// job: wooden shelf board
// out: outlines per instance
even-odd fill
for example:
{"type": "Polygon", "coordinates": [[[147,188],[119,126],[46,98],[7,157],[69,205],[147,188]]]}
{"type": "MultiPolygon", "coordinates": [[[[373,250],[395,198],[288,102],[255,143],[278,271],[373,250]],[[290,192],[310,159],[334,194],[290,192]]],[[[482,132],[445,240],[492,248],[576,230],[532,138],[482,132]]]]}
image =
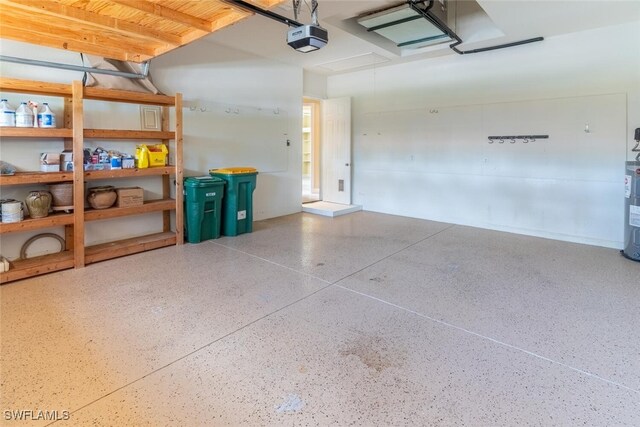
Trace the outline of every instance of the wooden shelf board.
{"type": "Polygon", "coordinates": [[[73,224],[74,222],[74,217],[73,213],[53,213],[46,217],[33,219],[34,218],[25,217],[25,219],[19,222],[13,223],[0,223],[0,233],[22,232],[40,229],[73,224]]]}
{"type": "Polygon", "coordinates": [[[163,232],[122,240],[86,247],[85,254],[85,263],[88,264],[101,261],[124,256],[172,245],[176,245],[176,236],[174,232],[163,232]]]}
{"type": "Polygon", "coordinates": [[[32,138],[71,138],[72,136],[73,130],[69,128],[28,128],[6,127],[0,127],[0,137],[6,138],[7,137],[32,138]]]}
{"type": "Polygon", "coordinates": [[[131,130],[105,129],[84,129],[83,138],[98,139],[153,139],[157,140],[166,139],[175,139],[175,133],[170,131],[153,131],[131,130]]]}
{"type": "Polygon", "coordinates": [[[146,200],[142,206],[126,207],[121,208],[117,207],[97,210],[93,209],[85,211],[85,221],[90,221],[107,219],[119,217],[144,214],[153,212],[175,210],[176,206],[176,203],[174,199],[161,199],[157,200],[146,200]]]}
{"type": "Polygon", "coordinates": [[[25,260],[10,261],[11,269],[7,272],[0,273],[0,283],[5,283],[9,282],[65,269],[73,268],[74,264],[73,252],[69,251],[63,251],[63,252],[36,257],[25,260]]]}
{"type": "Polygon", "coordinates": [[[17,172],[13,175],[6,175],[0,176],[0,185],[17,185],[40,184],[63,182],[71,182],[73,179],[73,171],[61,172],[41,172],[33,171],[31,172],[17,172]]]}
{"type": "Polygon", "coordinates": [[[0,90],[8,92],[16,92],[43,95],[61,96],[70,97],[72,94],[71,85],[66,84],[54,83],[8,78],[0,78],[0,90]]]}
{"type": "Polygon", "coordinates": [[[84,99],[102,100],[109,101],[129,103],[155,105],[166,105],[170,106],[175,105],[175,98],[171,96],[161,95],[139,92],[91,87],[84,87],[84,99]]]}
{"type": "Polygon", "coordinates": [[[85,171],[84,174],[85,180],[99,180],[103,179],[126,178],[133,177],[152,176],[171,175],[175,174],[175,166],[167,166],[165,167],[158,167],[139,169],[136,168],[132,169],[104,170],[100,171],[85,171]]]}

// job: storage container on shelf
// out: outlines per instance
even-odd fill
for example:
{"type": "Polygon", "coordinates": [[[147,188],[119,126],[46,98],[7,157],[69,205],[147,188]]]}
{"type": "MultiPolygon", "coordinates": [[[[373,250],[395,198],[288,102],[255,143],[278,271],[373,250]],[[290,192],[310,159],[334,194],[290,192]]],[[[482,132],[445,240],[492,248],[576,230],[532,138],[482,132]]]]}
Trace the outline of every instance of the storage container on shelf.
{"type": "Polygon", "coordinates": [[[34,114],[28,106],[26,102],[22,102],[18,108],[15,113],[15,117],[16,127],[34,127],[34,114]]]}
{"type": "Polygon", "coordinates": [[[16,112],[14,108],[10,105],[6,99],[2,99],[0,102],[0,127],[16,127],[16,112]]]}
{"type": "Polygon", "coordinates": [[[56,128],[56,120],[55,115],[52,111],[47,103],[42,103],[43,110],[37,114],[38,126],[42,128],[56,128]]]}

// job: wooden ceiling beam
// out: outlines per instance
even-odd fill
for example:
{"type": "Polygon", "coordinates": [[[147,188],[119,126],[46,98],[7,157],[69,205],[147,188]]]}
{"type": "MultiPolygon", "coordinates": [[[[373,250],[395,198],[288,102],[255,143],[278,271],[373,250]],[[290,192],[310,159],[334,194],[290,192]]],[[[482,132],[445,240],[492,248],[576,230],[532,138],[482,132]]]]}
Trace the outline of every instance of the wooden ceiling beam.
{"type": "Polygon", "coordinates": [[[210,21],[177,11],[161,5],[141,0],[107,0],[113,3],[128,7],[161,18],[189,27],[192,27],[202,31],[211,32],[214,24],[210,21]]]}
{"type": "Polygon", "coordinates": [[[107,31],[91,31],[86,25],[76,24],[74,26],[61,24],[57,21],[53,20],[35,13],[30,13],[12,8],[5,2],[0,2],[0,14],[2,18],[2,26],[0,33],[2,37],[16,40],[85,53],[98,55],[128,61],[141,62],[155,56],[155,48],[146,44],[142,41],[107,31]],[[101,53],[102,51],[111,53],[118,52],[117,57],[101,53]],[[26,34],[21,36],[18,29],[22,29],[26,34]],[[87,46],[81,49],[80,46],[87,46]]]}
{"type": "Polygon", "coordinates": [[[82,42],[61,37],[57,37],[34,32],[19,26],[15,27],[8,25],[3,22],[1,32],[2,38],[5,38],[28,43],[33,43],[37,41],[37,44],[49,47],[77,52],[81,52],[103,56],[108,58],[126,61],[142,62],[151,58],[151,56],[141,55],[133,53],[129,53],[104,46],[98,47],[92,43],[82,42]]]}
{"type": "Polygon", "coordinates": [[[172,47],[176,47],[182,45],[182,37],[157,31],[153,29],[122,20],[49,1],[15,0],[3,0],[13,7],[28,11],[36,11],[42,14],[57,19],[62,19],[94,26],[98,28],[116,32],[124,35],[153,41],[164,45],[168,44],[172,47]]]}
{"type": "MultiPolygon", "coordinates": [[[[237,10],[233,8],[230,8],[224,12],[218,14],[213,22],[214,26],[211,32],[214,32],[248,17],[252,15],[244,10],[237,10]]],[[[209,34],[210,33],[203,32],[199,30],[195,30],[183,36],[183,40],[184,44],[187,44],[209,34]]]]}

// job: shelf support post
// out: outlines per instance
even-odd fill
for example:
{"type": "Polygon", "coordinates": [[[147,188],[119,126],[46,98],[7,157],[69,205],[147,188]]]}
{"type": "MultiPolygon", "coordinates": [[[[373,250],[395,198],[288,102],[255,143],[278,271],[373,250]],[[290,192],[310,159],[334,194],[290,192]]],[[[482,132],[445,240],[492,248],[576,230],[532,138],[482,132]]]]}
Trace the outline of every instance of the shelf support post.
{"type": "MultiPolygon", "coordinates": [[[[163,105],[161,112],[161,127],[162,131],[170,131],[170,112],[169,107],[163,105]]],[[[171,198],[170,189],[170,176],[166,175],[162,175],[162,196],[165,200],[171,198]]],[[[170,211],[163,211],[163,232],[167,232],[171,231],[171,218],[170,211]]],[[[162,143],[170,147],[170,140],[166,139],[162,139],[162,143]]]]}
{"type": "Polygon", "coordinates": [[[176,244],[181,246],[184,242],[183,193],[183,181],[184,177],[183,168],[183,126],[182,93],[175,93],[175,164],[176,172],[175,179],[176,223],[176,244]]]}
{"type": "Polygon", "coordinates": [[[83,141],[84,120],[83,103],[83,94],[84,88],[81,81],[73,81],[72,86],[72,108],[74,167],[73,179],[74,185],[73,195],[74,199],[74,231],[73,235],[74,247],[74,264],[75,268],[82,268],[85,264],[84,237],[84,188],[83,141]]]}

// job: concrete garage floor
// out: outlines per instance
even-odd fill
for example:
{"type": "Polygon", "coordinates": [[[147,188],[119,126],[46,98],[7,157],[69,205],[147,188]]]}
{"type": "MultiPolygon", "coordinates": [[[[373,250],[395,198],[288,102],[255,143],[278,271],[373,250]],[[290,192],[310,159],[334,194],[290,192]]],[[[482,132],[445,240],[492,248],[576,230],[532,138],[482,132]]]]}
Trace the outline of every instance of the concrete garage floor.
{"type": "MultiPolygon", "coordinates": [[[[253,234],[160,250],[1,286],[2,417],[9,426],[5,410],[27,410],[70,411],[70,419],[57,425],[367,425],[640,425],[640,264],[625,260],[614,250],[366,212],[334,218],[300,214],[255,223],[253,234]]],[[[47,421],[15,425],[46,425],[47,421]]]]}

